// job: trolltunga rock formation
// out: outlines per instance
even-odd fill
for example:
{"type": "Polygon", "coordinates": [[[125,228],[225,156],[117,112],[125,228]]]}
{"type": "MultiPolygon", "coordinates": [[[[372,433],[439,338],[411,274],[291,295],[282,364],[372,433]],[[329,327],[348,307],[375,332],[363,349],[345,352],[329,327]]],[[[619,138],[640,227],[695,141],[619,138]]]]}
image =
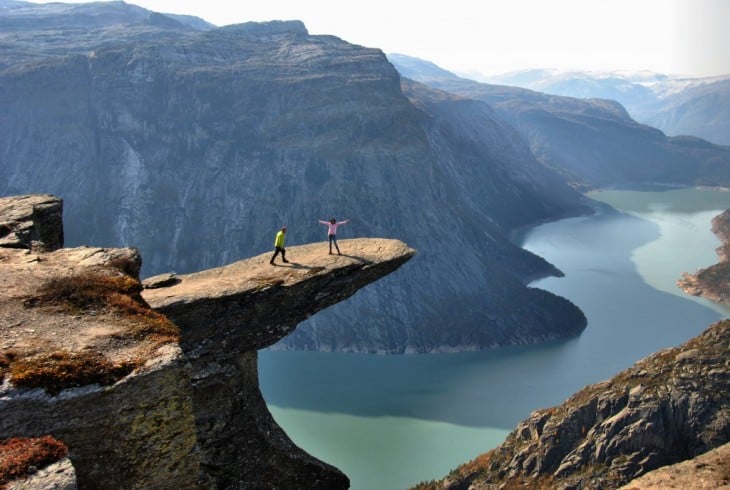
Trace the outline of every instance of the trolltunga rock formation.
{"type": "Polygon", "coordinates": [[[151,278],[144,292],[138,278],[141,259],[136,249],[62,248],[61,200],[49,195],[0,198],[0,210],[14,209],[12,216],[0,216],[4,234],[0,254],[0,438],[51,435],[67,444],[80,488],[232,488],[255,487],[345,488],[350,484],[345,474],[298,449],[271,418],[258,387],[257,349],[270,345],[294,330],[299,321],[355,293],[360,288],[400,267],[416,252],[397,240],[369,239],[342,241],[348,255],[327,256],[324,244],[288,248],[288,267],[268,265],[268,254],[233,263],[228,266],[179,277],[151,278]],[[48,237],[34,227],[58,231],[48,237]]]}

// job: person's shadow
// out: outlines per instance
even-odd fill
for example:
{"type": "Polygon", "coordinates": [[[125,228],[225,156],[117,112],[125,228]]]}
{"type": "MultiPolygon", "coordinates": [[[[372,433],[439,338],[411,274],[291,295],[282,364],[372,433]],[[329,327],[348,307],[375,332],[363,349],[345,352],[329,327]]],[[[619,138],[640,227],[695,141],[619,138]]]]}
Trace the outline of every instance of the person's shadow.
{"type": "Polygon", "coordinates": [[[370,261],[362,257],[346,254],[337,254],[338,256],[345,257],[352,259],[361,263],[367,263],[365,264],[372,263],[371,259],[370,261]]]}
{"type": "MultiPolygon", "coordinates": [[[[312,266],[290,261],[286,263],[273,263],[272,265],[279,267],[287,267],[297,269],[318,270],[322,270],[326,268],[322,266],[312,266]]],[[[352,255],[344,254],[337,254],[342,257],[346,257],[354,260],[360,263],[368,264],[373,262],[362,257],[352,255]]]]}
{"type": "Polygon", "coordinates": [[[279,267],[282,267],[298,269],[315,270],[322,270],[326,268],[322,266],[311,266],[295,262],[290,261],[287,263],[273,263],[272,265],[279,267]]]}

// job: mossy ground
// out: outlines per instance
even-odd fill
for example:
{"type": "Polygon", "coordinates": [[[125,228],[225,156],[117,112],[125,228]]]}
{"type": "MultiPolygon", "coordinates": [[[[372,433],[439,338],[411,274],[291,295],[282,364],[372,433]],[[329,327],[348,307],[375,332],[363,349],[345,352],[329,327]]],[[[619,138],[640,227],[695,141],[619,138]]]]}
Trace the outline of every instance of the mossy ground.
{"type": "Polygon", "coordinates": [[[37,438],[11,438],[0,441],[0,489],[4,489],[9,481],[25,475],[33,468],[40,469],[64,458],[68,452],[67,446],[50,436],[44,436],[37,438]]]}
{"type": "MultiPolygon", "coordinates": [[[[64,345],[62,336],[67,335],[73,339],[73,335],[59,327],[52,333],[59,342],[25,340],[24,348],[0,350],[0,379],[7,375],[16,387],[43,388],[50,394],[55,395],[64,389],[92,384],[109,385],[126,376],[146,361],[150,353],[161,345],[179,340],[179,330],[167,317],[151,309],[140,295],[143,286],[136,278],[127,274],[130,264],[121,264],[112,268],[90,269],[67,275],[56,275],[41,283],[30,296],[24,297],[23,304],[25,310],[38,310],[49,316],[68,318],[66,324],[80,323],[85,319],[112,326],[115,332],[105,341],[126,346],[145,345],[143,349],[128,354],[122,359],[112,360],[102,345],[71,348],[64,345]]],[[[48,328],[40,325],[29,331],[48,328]]]]}

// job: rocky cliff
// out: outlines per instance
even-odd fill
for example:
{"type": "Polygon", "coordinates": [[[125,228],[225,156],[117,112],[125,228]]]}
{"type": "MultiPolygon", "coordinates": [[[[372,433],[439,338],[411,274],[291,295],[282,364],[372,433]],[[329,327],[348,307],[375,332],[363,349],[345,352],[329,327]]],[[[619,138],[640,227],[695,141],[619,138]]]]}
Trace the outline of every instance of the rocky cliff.
{"type": "Polygon", "coordinates": [[[719,259],[719,263],[698,271],[692,274],[684,273],[682,278],[676,284],[687,293],[708,298],[726,304],[730,304],[730,210],[727,210],[712,219],[712,231],[722,240],[722,245],[716,249],[719,259]]]}
{"type": "Polygon", "coordinates": [[[690,459],[730,442],[730,320],[723,320],[707,329],[703,334],[678,347],[661,351],[646,358],[608,381],[586,387],[559,406],[535,411],[512,432],[501,446],[456,469],[442,481],[423,484],[421,488],[479,489],[524,487],[554,489],[583,488],[588,489],[615,488],[657,468],[690,459]]]}
{"type": "Polygon", "coordinates": [[[535,342],[578,335],[586,320],[574,305],[549,293],[524,287],[534,277],[559,273],[550,264],[512,244],[507,237],[514,228],[554,217],[587,212],[580,195],[556,179],[555,173],[537,163],[515,132],[497,121],[485,105],[404,94],[399,75],[380,50],[356,46],[331,36],[311,36],[301,22],[254,23],[204,30],[117,1],[76,6],[40,5],[17,2],[22,7],[0,10],[3,49],[0,58],[0,194],[51,193],[64,196],[67,211],[66,242],[71,246],[92,243],[118,247],[134,244],[145,258],[142,277],[173,271],[186,274],[271,250],[275,230],[286,224],[289,245],[323,240],[327,234],[317,219],[350,218],[352,223],[340,229],[341,237],[392,236],[420,250],[407,275],[395,273],[342,305],[336,305],[301,326],[282,348],[331,349],[395,353],[466,349],[535,342]]]}
{"type": "Polygon", "coordinates": [[[11,216],[0,216],[10,247],[0,247],[0,379],[0,438],[52,435],[67,445],[80,488],[230,488],[256,487],[345,488],[350,484],[344,474],[298,449],[272,419],[258,388],[257,351],[290,334],[301,320],[353,294],[360,288],[396,270],[416,252],[397,240],[361,239],[343,241],[349,252],[339,257],[323,254],[326,243],[289,248],[290,263],[286,267],[269,265],[269,253],[192,275],[169,275],[147,281],[148,290],[136,279],[142,261],[137,250],[84,247],[54,249],[49,243],[60,243],[60,237],[50,237],[48,244],[32,238],[46,236],[43,230],[60,230],[61,201],[50,195],[0,199],[0,210],[12,210],[11,216]]]}

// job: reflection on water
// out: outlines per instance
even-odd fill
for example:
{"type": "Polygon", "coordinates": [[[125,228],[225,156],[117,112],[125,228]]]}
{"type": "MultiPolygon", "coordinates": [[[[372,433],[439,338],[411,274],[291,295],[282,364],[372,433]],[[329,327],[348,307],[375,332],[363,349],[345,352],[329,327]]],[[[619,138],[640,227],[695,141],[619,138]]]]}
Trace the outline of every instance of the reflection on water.
{"type": "Polygon", "coordinates": [[[661,192],[605,191],[596,197],[625,211],[620,214],[603,205],[595,215],[564,220],[535,227],[523,236],[524,247],[548,259],[567,275],[563,278],[547,278],[532,284],[569,298],[585,312],[589,325],[579,338],[545,345],[458,354],[399,356],[304,352],[260,352],[261,389],[278,422],[296,443],[314,455],[339,467],[351,478],[353,488],[404,488],[422,480],[445,475],[451,468],[498,444],[511,429],[534,409],[557,404],[584,386],[608,378],[654,351],[682,343],[728,313],[720,308],[713,309],[694,298],[676,293],[674,282],[682,273],[712,264],[717,240],[711,232],[709,219],[730,206],[730,193],[697,189],[661,192]]]}

